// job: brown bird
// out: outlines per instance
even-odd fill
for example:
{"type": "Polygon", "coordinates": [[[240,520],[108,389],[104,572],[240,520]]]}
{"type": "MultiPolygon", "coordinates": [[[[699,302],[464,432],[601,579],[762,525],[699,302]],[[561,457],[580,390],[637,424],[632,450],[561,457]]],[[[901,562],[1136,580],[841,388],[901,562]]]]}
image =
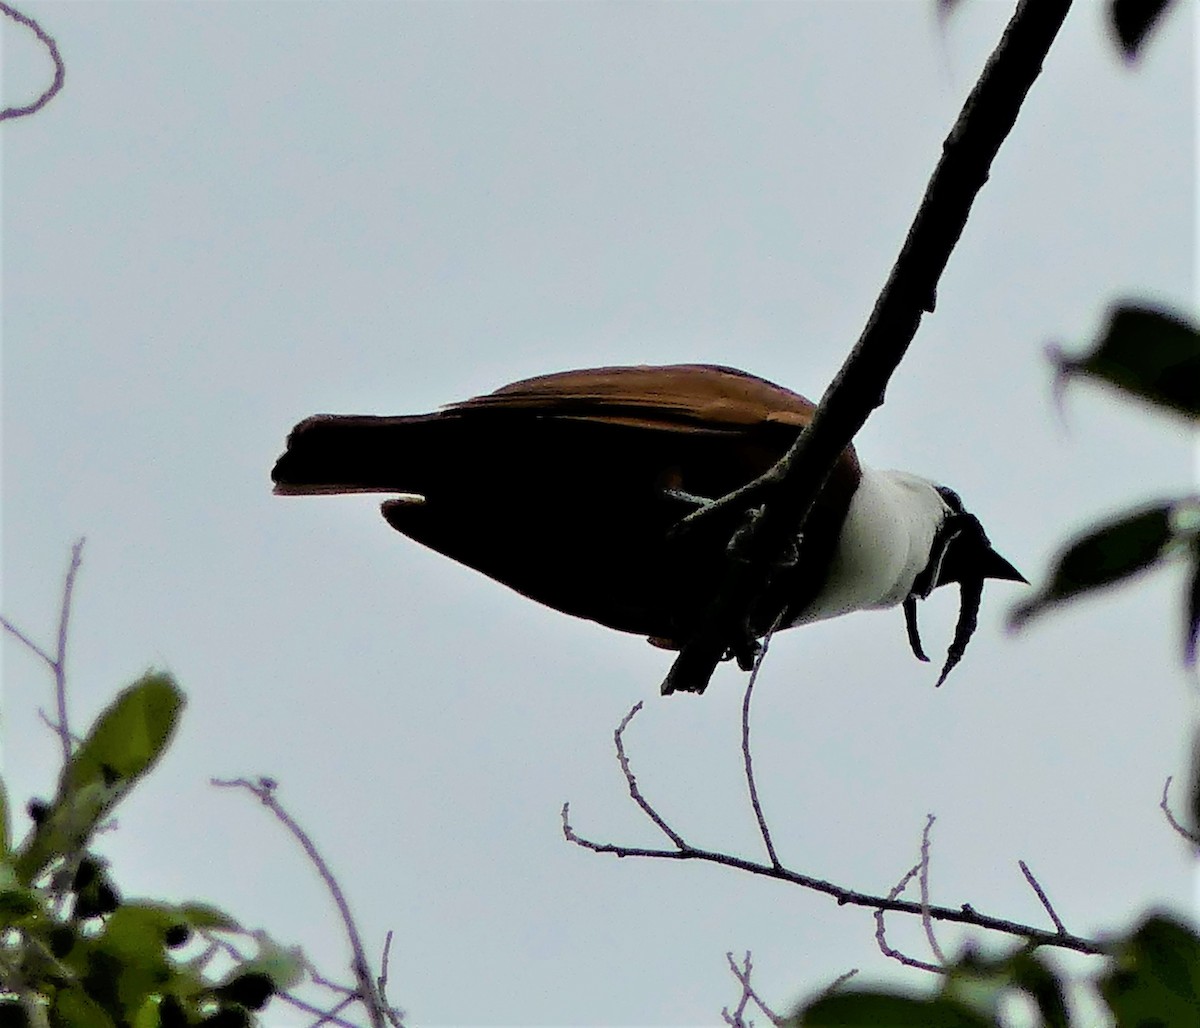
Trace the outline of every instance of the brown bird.
{"type": "MultiPolygon", "coordinates": [[[[377,492],[401,494],[382,503],[382,513],[395,530],[550,607],[675,649],[687,639],[720,582],[726,543],[737,522],[714,523],[676,538],[669,532],[683,517],[761,475],[785,453],[812,418],[816,406],[797,393],[733,368],[704,365],[587,368],[524,380],[428,414],[405,416],[315,415],[295,426],[272,474],[277,495],[377,492]]],[[[750,622],[759,636],[777,619],[785,628],[858,610],[903,605],[913,652],[925,661],[917,630],[914,603],[942,584],[960,583],[961,613],[939,685],[964,651],[975,626],[984,578],[1026,580],[992,548],[980,524],[951,490],[909,473],[868,469],[848,445],[823,488],[788,561],[778,569],[750,622]]]]}

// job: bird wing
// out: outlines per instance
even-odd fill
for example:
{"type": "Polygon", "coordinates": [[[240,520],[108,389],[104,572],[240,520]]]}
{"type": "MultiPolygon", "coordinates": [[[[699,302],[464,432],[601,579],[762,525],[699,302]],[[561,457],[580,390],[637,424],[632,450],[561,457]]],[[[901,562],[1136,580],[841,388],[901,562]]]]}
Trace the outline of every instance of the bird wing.
{"type": "Polygon", "coordinates": [[[637,428],[671,428],[677,431],[732,432],[767,425],[790,426],[799,430],[810,423],[816,406],[805,397],[766,380],[732,368],[700,364],[694,365],[604,367],[556,373],[517,381],[485,395],[444,407],[445,414],[491,411],[529,412],[541,417],[556,417],[624,425],[637,428]]]}

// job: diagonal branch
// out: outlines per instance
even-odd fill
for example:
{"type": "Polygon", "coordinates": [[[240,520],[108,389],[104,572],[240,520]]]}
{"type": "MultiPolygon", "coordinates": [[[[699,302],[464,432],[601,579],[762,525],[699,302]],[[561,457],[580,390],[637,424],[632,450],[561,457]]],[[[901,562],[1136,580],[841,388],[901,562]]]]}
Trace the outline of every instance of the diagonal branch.
{"type": "Polygon", "coordinates": [[[244,778],[226,780],[213,778],[210,784],[224,788],[243,788],[256,796],[288,830],[299,843],[324,882],[338,909],[353,953],[353,970],[358,987],[357,996],[365,1007],[373,1028],[386,1028],[387,1024],[400,1025],[399,1011],[389,1008],[380,993],[378,984],[372,977],[365,949],[345,896],[338,881],[310,837],[275,797],[276,781],[261,777],[256,783],[244,778]]]}
{"type": "Polygon", "coordinates": [[[663,683],[663,692],[704,690],[719,660],[730,649],[744,646],[747,620],[787,545],[795,537],[839,455],[883,399],[888,381],[909,347],[924,312],[933,310],[938,282],[967,221],[973,201],[988,178],[990,166],[1016,120],[1018,112],[1069,9],[1071,0],[1022,0],[944,144],[943,152],[899,255],[860,338],[825,393],[812,421],[784,458],[761,479],[704,510],[692,521],[705,520],[732,506],[744,510],[749,499],[768,500],[731,549],[722,583],[663,683]]]}
{"type": "Polygon", "coordinates": [[[839,905],[861,906],[880,912],[898,912],[920,917],[929,933],[932,921],[960,923],[1021,938],[1036,946],[1053,946],[1091,955],[1104,953],[1101,942],[1059,930],[1054,932],[979,912],[967,903],[957,908],[929,905],[927,877],[923,885],[921,902],[899,900],[900,894],[912,878],[917,877],[929,860],[928,823],[923,838],[921,860],[887,896],[873,895],[790,869],[778,862],[766,863],[747,859],[731,854],[692,846],[668,825],[638,788],[623,742],[623,733],[640,708],[639,703],[625,717],[615,733],[619,760],[634,799],[642,811],[674,844],[674,849],[658,849],[595,841],[579,834],[571,824],[569,803],[564,803],[561,813],[563,835],[567,841],[593,852],[611,854],[620,858],[633,857],[668,860],[693,860],[716,864],[801,887],[833,897],[839,905]]]}

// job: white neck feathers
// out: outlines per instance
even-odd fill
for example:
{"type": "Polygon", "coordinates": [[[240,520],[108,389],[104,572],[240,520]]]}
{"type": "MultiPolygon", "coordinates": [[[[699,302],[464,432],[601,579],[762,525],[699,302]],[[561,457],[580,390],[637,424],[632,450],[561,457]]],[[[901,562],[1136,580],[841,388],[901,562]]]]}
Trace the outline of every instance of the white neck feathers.
{"type": "Polygon", "coordinates": [[[931,481],[900,471],[879,471],[862,466],[860,483],[851,499],[824,587],[793,625],[837,616],[854,610],[887,608],[901,603],[911,591],[914,581],[928,563],[935,533],[950,510],[931,481]]]}

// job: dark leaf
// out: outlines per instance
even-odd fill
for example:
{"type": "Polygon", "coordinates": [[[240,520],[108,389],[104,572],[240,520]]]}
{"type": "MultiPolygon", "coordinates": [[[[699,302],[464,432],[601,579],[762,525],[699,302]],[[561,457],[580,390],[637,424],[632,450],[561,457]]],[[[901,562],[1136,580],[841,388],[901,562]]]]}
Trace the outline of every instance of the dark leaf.
{"type": "Polygon", "coordinates": [[[1027,993],[1035,1002],[1047,1028],[1069,1028],[1069,1013],[1062,983],[1052,969],[1035,954],[1023,950],[1013,957],[1010,965],[1013,977],[1013,983],[1027,993]]]}
{"type": "Polygon", "coordinates": [[[241,930],[240,924],[233,918],[217,907],[201,903],[186,903],[175,908],[178,915],[186,920],[188,924],[197,929],[237,931],[241,930]]]}
{"type": "Polygon", "coordinates": [[[30,1022],[27,1014],[23,1006],[18,1000],[0,1000],[0,1028],[29,1028],[30,1022]]]}
{"type": "Polygon", "coordinates": [[[1129,938],[1118,943],[1115,949],[1115,967],[1100,980],[1101,993],[1114,1014],[1118,1028],[1151,1025],[1169,1026],[1195,1024],[1200,1005],[1200,937],[1190,928],[1167,916],[1155,915],[1147,919],[1129,938]]]}
{"type": "Polygon", "coordinates": [[[1068,357],[1054,346],[1049,351],[1051,359],[1057,363],[1056,391],[1060,394],[1067,380],[1076,375],[1095,377],[1133,395],[1193,418],[1200,418],[1200,333],[1193,324],[1174,312],[1125,303],[1114,308],[1104,331],[1092,351],[1080,357],[1068,357]]]}
{"type": "Polygon", "coordinates": [[[1127,514],[1103,524],[1075,540],[1058,556],[1047,583],[1038,595],[1016,607],[1010,616],[1010,628],[1019,628],[1030,618],[1050,607],[1083,594],[1115,584],[1154,565],[1173,538],[1172,516],[1176,503],[1162,502],[1127,514]]]}
{"type": "Polygon", "coordinates": [[[237,974],[214,990],[214,996],[227,1003],[234,1003],[252,1010],[260,1010],[277,990],[275,984],[270,976],[261,972],[243,972],[237,974]]]}
{"type": "Polygon", "coordinates": [[[878,1028],[883,1025],[893,1028],[994,1028],[994,1022],[956,1002],[941,998],[925,999],[880,993],[854,992],[832,994],[817,1000],[790,1022],[808,1028],[878,1028]]]}
{"type": "Polygon", "coordinates": [[[1110,22],[1111,28],[1126,58],[1131,61],[1138,56],[1140,49],[1154,25],[1173,0],[1112,0],[1110,7],[1110,22]]]}

